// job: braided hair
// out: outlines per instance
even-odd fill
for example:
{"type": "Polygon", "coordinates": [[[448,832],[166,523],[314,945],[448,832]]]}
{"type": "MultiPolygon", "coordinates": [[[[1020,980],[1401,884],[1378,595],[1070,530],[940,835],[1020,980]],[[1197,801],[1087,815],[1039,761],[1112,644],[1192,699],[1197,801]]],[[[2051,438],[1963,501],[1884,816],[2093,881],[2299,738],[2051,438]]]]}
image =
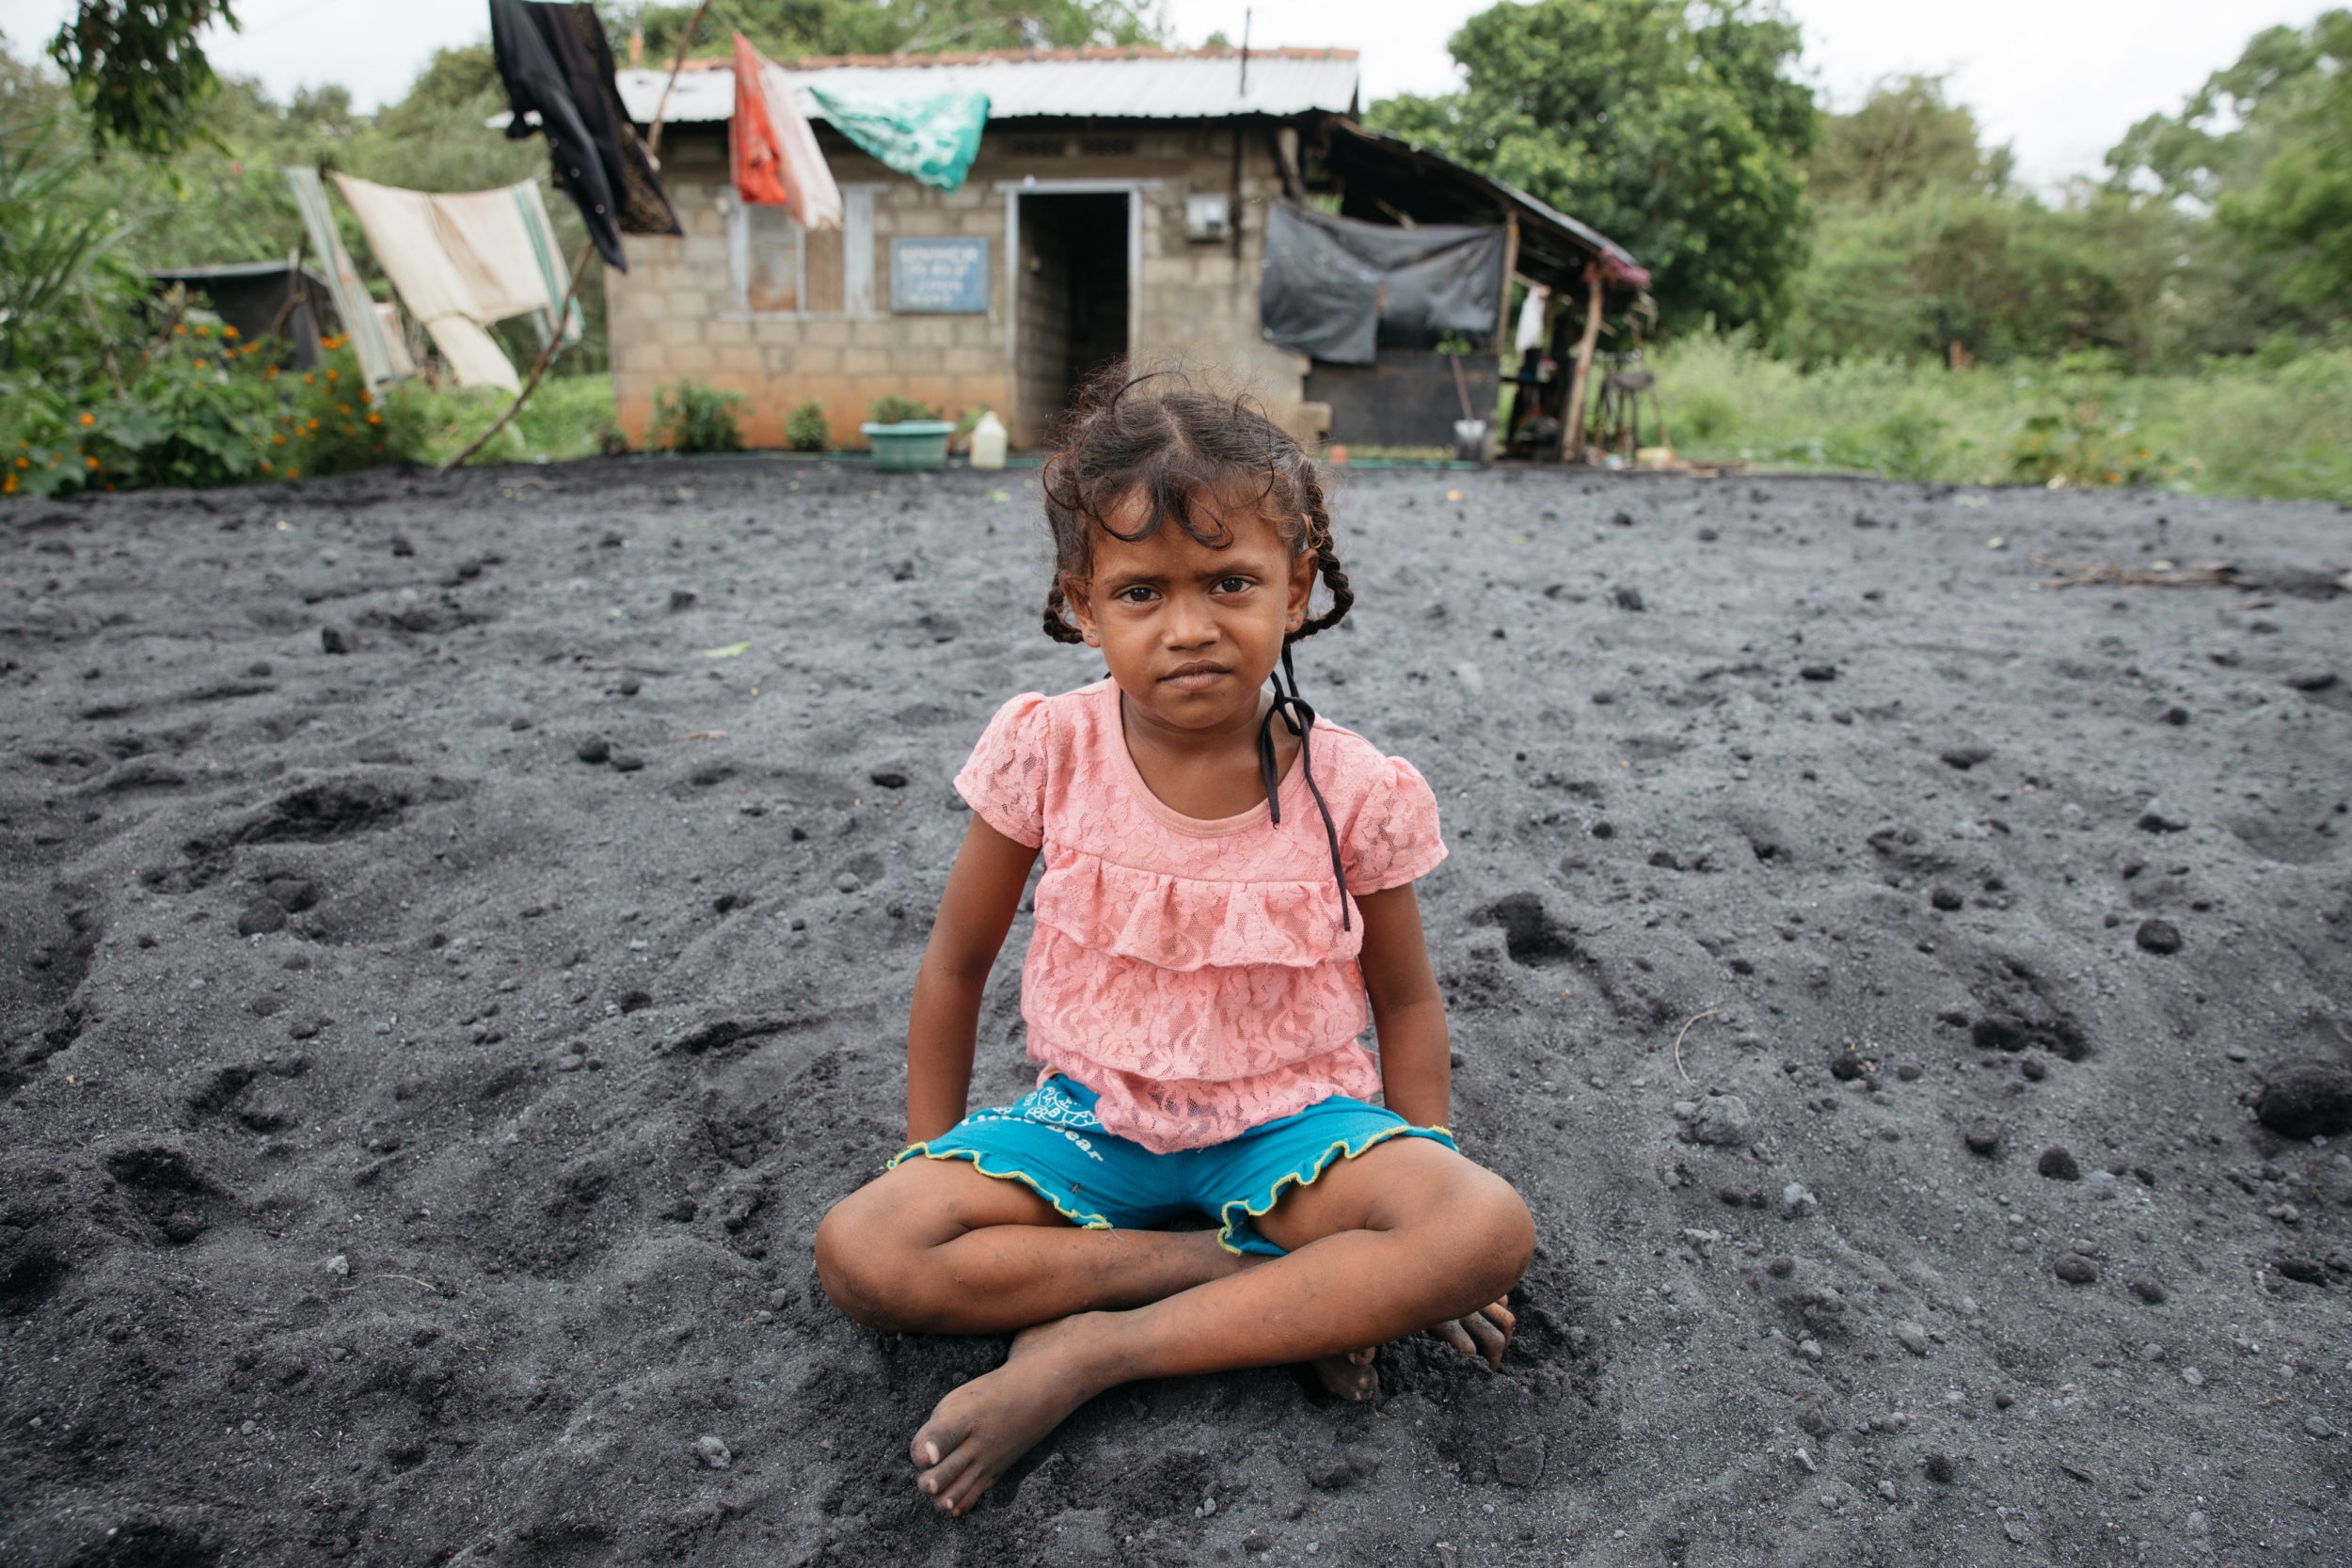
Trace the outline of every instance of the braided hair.
{"type": "Polygon", "coordinates": [[[1352,609],[1354,594],[1337,553],[1322,483],[1301,445],[1250,400],[1198,388],[1178,372],[1135,374],[1116,361],[1089,380],[1057,431],[1058,447],[1041,475],[1046,516],[1055,543],[1055,571],[1042,613],[1043,631],[1058,642],[1080,643],[1084,636],[1068,617],[1064,583],[1090,576],[1095,530],[1132,544],[1151,537],[1168,521],[1205,546],[1222,549],[1232,536],[1209,503],[1257,511],[1272,520],[1295,555],[1311,553],[1331,602],[1286,638],[1285,645],[1339,624],[1352,609]],[[1130,499],[1140,499],[1143,521],[1132,532],[1117,529],[1110,516],[1130,499]]]}

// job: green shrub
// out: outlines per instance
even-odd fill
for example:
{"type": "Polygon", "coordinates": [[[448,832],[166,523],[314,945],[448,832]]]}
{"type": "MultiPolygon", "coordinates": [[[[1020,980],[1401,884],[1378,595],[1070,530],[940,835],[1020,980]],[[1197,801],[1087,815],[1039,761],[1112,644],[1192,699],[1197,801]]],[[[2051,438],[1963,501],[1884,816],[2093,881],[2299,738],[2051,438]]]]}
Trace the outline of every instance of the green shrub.
{"type": "Polygon", "coordinates": [[[746,401],[741,392],[723,392],[697,379],[686,378],[656,391],[650,436],[652,445],[683,453],[740,451],[743,443],[736,410],[746,401]]]}
{"type": "Polygon", "coordinates": [[[201,487],[334,473],[416,456],[422,446],[423,423],[406,398],[376,399],[367,390],[346,339],[329,337],[321,362],[310,372],[279,371],[272,342],[246,341],[208,314],[186,310],[124,369],[121,382],[58,391],[44,384],[25,384],[0,395],[0,452],[10,452],[0,494],[41,495],[165,486],[201,487]]]}
{"type": "Polygon", "coordinates": [[[810,399],[796,406],[787,417],[785,427],[785,437],[790,451],[806,452],[822,452],[831,445],[831,429],[822,405],[818,400],[810,399]]]}
{"type": "Polygon", "coordinates": [[[937,419],[936,413],[928,405],[897,393],[889,393],[870,403],[867,412],[869,421],[880,424],[887,424],[932,420],[937,419]]]}

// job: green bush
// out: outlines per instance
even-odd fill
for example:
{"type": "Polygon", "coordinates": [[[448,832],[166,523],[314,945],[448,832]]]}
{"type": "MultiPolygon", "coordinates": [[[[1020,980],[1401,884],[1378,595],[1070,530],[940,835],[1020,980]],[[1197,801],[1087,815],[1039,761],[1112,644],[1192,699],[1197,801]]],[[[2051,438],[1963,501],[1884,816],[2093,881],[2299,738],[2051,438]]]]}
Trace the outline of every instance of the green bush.
{"type": "Polygon", "coordinates": [[[930,406],[897,393],[888,393],[875,400],[868,405],[867,416],[870,422],[886,424],[935,420],[938,416],[930,406]]]}
{"type": "Polygon", "coordinates": [[[0,452],[10,452],[0,493],[41,496],[166,486],[200,487],[335,473],[418,455],[424,426],[409,398],[377,399],[367,390],[345,338],[328,337],[321,362],[310,372],[279,371],[273,342],[240,341],[235,329],[200,311],[182,310],[123,371],[120,382],[63,389],[30,381],[0,394],[0,452]]]}
{"type": "Polygon", "coordinates": [[[736,410],[747,400],[741,392],[724,392],[690,376],[657,390],[649,433],[651,445],[682,453],[740,451],[743,445],[736,410]]]}
{"type": "Polygon", "coordinates": [[[785,427],[785,436],[788,450],[804,452],[822,452],[831,445],[831,429],[822,405],[818,400],[810,399],[796,406],[787,417],[785,427]]]}
{"type": "Polygon", "coordinates": [[[2079,355],[1959,372],[1921,358],[1854,358],[1804,368],[1762,350],[1747,333],[1687,335],[1653,352],[1649,362],[1676,444],[1685,457],[1773,468],[1873,470],[1897,477],[1958,483],[2163,485],[2209,493],[2352,501],[2352,349],[2274,346],[2257,356],[2209,359],[2180,374],[2127,374],[2110,355],[2079,355]]]}

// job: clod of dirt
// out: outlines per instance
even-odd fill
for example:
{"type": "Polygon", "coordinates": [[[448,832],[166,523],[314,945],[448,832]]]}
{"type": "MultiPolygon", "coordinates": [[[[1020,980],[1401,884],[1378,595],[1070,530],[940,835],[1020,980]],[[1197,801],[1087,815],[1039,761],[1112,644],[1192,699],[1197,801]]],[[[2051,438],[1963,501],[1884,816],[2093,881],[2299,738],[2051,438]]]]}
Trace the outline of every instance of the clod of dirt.
{"type": "Polygon", "coordinates": [[[2140,948],[2150,953],[2162,956],[2179,952],[2184,942],[2178,929],[2169,922],[2154,917],[2143,921],[2135,931],[2135,941],[2140,948]]]}
{"type": "Polygon", "coordinates": [[[2053,1264],[2053,1273],[2063,1282],[2079,1287],[2095,1283],[2101,1275],[2096,1262],[2077,1253],[2069,1252],[2059,1256],[2053,1264]]]}
{"type": "Polygon", "coordinates": [[[1931,1481],[1944,1485],[1953,1484],[1958,1480],[1959,1466],[1954,1457],[1941,1452],[1931,1452],[1923,1458],[1922,1470],[1931,1481]]]}
{"type": "Polygon", "coordinates": [[[1959,891],[1947,885],[1938,885],[1931,890],[1930,900],[1932,907],[1943,911],[1957,911],[1964,907],[1964,897],[1959,891]]]}
{"type": "Polygon", "coordinates": [[[237,934],[247,937],[276,932],[283,929],[287,922],[287,911],[280,905],[268,897],[261,897],[249,902],[239,914],[236,924],[237,934]]]}
{"type": "Polygon", "coordinates": [[[1515,1439],[1497,1449],[1494,1455],[1494,1464],[1498,1479],[1506,1484],[1518,1487],[1533,1487],[1541,1479],[1547,1457],[1546,1447],[1541,1437],[1530,1434],[1515,1439]]]}
{"type": "Polygon", "coordinates": [[[1836,666],[1830,664],[1811,664],[1801,667],[1799,673],[1801,677],[1809,682],[1823,683],[1833,681],[1837,678],[1838,672],[1836,666]]]}
{"type": "Polygon", "coordinates": [[[2340,1064],[2322,1060],[2306,1060],[2288,1063],[2271,1072],[2255,1103],[2255,1113],[2264,1126],[2284,1136],[2296,1139],[2339,1135],[2352,1129],[2352,1070],[2340,1064]]]}
{"type": "Polygon", "coordinates": [[[320,638],[323,652],[334,656],[347,655],[357,649],[357,641],[351,632],[340,626],[329,625],[321,627],[320,638]]]}
{"type": "Polygon", "coordinates": [[[612,753],[610,743],[600,736],[593,736],[580,742],[574,752],[579,761],[591,766],[602,766],[610,760],[612,753]]]}
{"type": "Polygon", "coordinates": [[[1630,586],[1620,586],[1613,591],[1613,599],[1618,608],[1627,611],[1639,612],[1645,610],[1645,603],[1640,591],[1630,586]]]}
{"type": "Polygon", "coordinates": [[[1998,1124],[1988,1119],[1979,1119],[1970,1124],[1963,1132],[1964,1143],[1971,1152],[1989,1159],[1997,1153],[2001,1145],[2002,1133],[1998,1124]]]}
{"type": "Polygon", "coordinates": [[[2037,1172],[2047,1179],[2070,1181],[2080,1180],[2081,1171],[2075,1157],[2062,1146],[2052,1146],[2042,1151],[2037,1162],[2037,1172]]]}
{"type": "Polygon", "coordinates": [[[1947,748],[1939,752],[1940,760],[1949,767],[1964,771],[1989,759],[1994,753],[1990,747],[1978,744],[1966,744],[1947,748]]]}

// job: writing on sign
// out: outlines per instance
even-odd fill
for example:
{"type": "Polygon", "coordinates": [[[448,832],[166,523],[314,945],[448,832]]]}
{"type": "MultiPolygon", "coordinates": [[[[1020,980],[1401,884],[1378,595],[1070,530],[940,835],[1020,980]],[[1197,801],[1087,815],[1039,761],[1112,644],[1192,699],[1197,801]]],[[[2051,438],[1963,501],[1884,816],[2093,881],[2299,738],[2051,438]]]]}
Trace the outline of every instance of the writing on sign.
{"type": "Polygon", "coordinates": [[[990,241],[980,238],[898,238],[890,244],[890,309],[895,313],[986,313],[989,305],[990,241]]]}

